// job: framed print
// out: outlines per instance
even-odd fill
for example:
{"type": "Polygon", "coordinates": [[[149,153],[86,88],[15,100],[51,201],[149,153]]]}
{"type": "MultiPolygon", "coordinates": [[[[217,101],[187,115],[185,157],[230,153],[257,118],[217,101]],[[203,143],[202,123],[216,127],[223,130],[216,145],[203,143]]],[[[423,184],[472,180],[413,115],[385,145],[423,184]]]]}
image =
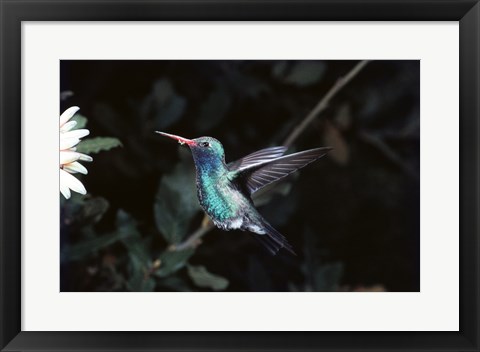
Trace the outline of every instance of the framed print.
{"type": "Polygon", "coordinates": [[[72,350],[366,350],[478,350],[478,175],[479,1],[343,2],[227,1],[223,2],[47,1],[20,2],[0,0],[1,6],[1,204],[1,351],[72,350]]]}

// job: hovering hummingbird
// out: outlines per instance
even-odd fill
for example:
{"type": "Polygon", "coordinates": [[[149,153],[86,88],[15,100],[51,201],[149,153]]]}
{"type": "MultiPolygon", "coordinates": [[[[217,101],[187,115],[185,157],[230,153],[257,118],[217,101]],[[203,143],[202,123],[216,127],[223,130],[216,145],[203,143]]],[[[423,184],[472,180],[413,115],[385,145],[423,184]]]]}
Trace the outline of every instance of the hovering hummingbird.
{"type": "Polygon", "coordinates": [[[262,149],[233,162],[226,164],[223,146],[217,139],[210,137],[201,137],[194,139],[189,139],[166,133],[158,131],[155,132],[178,141],[182,145],[188,145],[193,155],[196,171],[196,184],[198,198],[201,206],[217,227],[226,231],[237,229],[257,234],[256,238],[263,244],[270,253],[274,255],[283,248],[295,255],[292,246],[287,242],[286,238],[270,225],[255,208],[251,197],[254,193],[271,183],[276,181],[288,175],[325,155],[331,148],[327,147],[312,149],[284,156],[287,147],[281,146],[262,149]]]}

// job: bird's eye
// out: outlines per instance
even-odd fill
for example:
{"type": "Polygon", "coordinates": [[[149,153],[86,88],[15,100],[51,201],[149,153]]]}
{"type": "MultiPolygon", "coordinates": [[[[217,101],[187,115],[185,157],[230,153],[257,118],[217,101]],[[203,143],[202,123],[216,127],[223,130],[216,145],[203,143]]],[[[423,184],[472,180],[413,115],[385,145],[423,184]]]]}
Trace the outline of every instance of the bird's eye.
{"type": "Polygon", "coordinates": [[[209,147],[210,146],[209,142],[202,142],[199,144],[203,147],[209,147]]]}

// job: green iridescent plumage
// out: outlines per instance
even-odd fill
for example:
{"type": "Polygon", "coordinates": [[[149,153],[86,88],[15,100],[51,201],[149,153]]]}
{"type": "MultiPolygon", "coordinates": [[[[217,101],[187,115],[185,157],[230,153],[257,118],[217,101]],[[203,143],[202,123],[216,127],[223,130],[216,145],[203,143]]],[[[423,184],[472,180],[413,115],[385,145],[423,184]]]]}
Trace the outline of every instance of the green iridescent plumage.
{"type": "Polygon", "coordinates": [[[224,230],[238,229],[255,233],[260,242],[274,255],[282,248],[294,253],[292,248],[285,238],[266,221],[258,212],[254,206],[251,196],[258,190],[275,181],[282,178],[325,155],[332,148],[317,148],[289,155],[283,156],[287,148],[283,147],[274,147],[260,150],[230,164],[226,164],[223,146],[219,141],[211,137],[201,137],[192,140],[162,132],[156,132],[189,146],[192,152],[196,169],[196,178],[197,192],[200,204],[216,226],[224,230]]]}
{"type": "Polygon", "coordinates": [[[206,212],[219,227],[223,227],[222,224],[230,219],[237,217],[242,206],[245,206],[248,201],[245,197],[242,197],[232,183],[232,174],[228,169],[225,163],[223,147],[216,139],[208,137],[202,137],[202,141],[209,144],[208,151],[193,153],[196,170],[196,180],[198,197],[201,205],[206,212]]]}

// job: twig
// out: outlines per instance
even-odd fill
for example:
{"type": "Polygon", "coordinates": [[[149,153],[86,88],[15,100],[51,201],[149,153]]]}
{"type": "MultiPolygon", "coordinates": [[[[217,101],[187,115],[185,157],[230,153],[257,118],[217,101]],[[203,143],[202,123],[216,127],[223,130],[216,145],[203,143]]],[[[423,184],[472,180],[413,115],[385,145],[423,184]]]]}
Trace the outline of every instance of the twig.
{"type": "MultiPolygon", "coordinates": [[[[353,68],[346,76],[339,78],[333,86],[297,127],[292,131],[283,144],[283,145],[288,147],[292,145],[293,143],[305,129],[315,118],[318,114],[327,108],[330,101],[343,87],[347,84],[365,67],[369,60],[364,60],[358,63],[353,68]]],[[[205,214],[200,227],[196,230],[183,242],[179,244],[170,246],[170,250],[174,251],[178,251],[196,247],[199,243],[201,238],[207,233],[215,227],[209,219],[207,215],[205,214]]]]}
{"type": "Polygon", "coordinates": [[[175,251],[179,251],[188,249],[196,247],[200,243],[200,239],[207,233],[214,228],[214,224],[210,220],[206,214],[205,214],[201,224],[199,228],[192,233],[185,241],[175,245],[172,245],[168,250],[175,251]]]}
{"type": "Polygon", "coordinates": [[[335,95],[357,75],[370,61],[368,60],[363,60],[358,63],[354,67],[347,75],[337,80],[337,81],[326,94],[304,119],[290,134],[285,140],[283,144],[285,146],[290,147],[293,143],[313,120],[317,117],[318,114],[327,108],[330,101],[335,95]]]}
{"type": "Polygon", "coordinates": [[[409,165],[405,164],[401,157],[397,155],[393,149],[391,148],[378,137],[370,133],[364,132],[360,132],[359,135],[360,140],[364,141],[364,142],[369,144],[375,148],[381,153],[389,160],[403,171],[409,176],[413,178],[418,180],[418,175],[409,165]]]}

